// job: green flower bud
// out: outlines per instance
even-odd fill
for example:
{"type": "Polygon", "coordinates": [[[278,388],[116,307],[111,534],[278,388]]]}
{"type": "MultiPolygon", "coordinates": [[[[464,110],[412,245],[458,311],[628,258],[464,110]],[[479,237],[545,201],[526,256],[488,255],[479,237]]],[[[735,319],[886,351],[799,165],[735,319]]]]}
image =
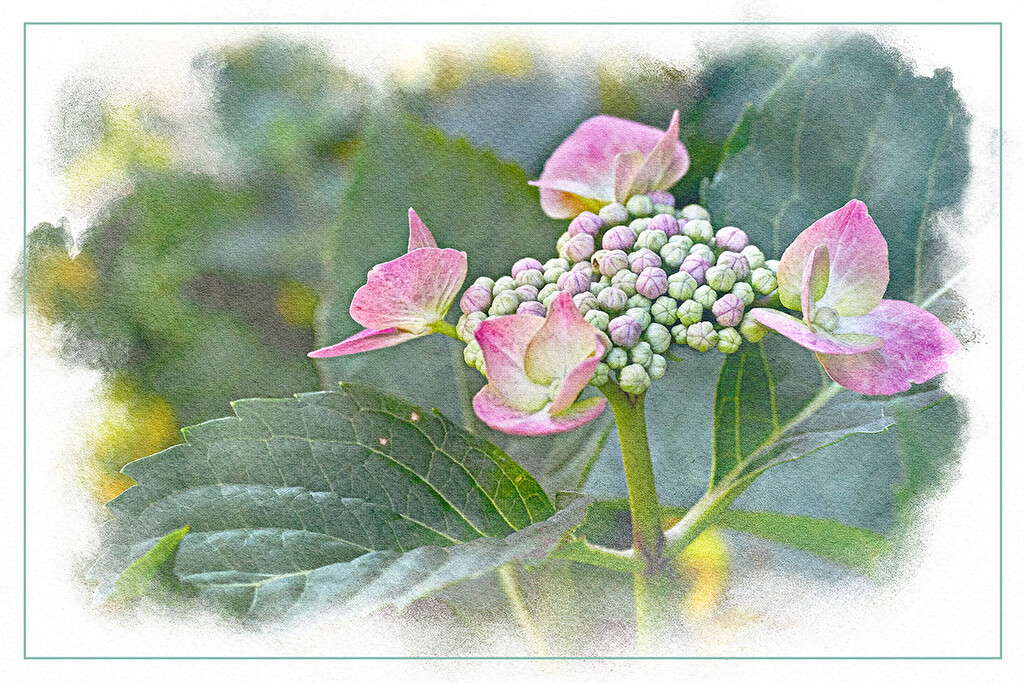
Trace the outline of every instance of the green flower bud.
{"type": "Polygon", "coordinates": [[[683,227],[683,234],[691,239],[695,245],[699,243],[709,244],[714,237],[714,231],[711,224],[705,219],[689,220],[683,227]]]}
{"type": "Polygon", "coordinates": [[[695,243],[689,250],[688,255],[703,256],[711,264],[713,264],[717,261],[712,249],[705,244],[701,243],[695,243]]]}
{"type": "Polygon", "coordinates": [[[673,325],[670,331],[676,343],[682,345],[686,345],[686,337],[688,325],[684,324],[673,325]]]}
{"type": "Polygon", "coordinates": [[[565,246],[572,237],[567,231],[561,234],[556,243],[556,250],[560,258],[566,258],[563,252],[565,246]]]}
{"type": "Polygon", "coordinates": [[[491,290],[496,282],[492,279],[485,276],[481,276],[476,279],[473,284],[475,286],[482,286],[487,288],[491,290]]]}
{"type": "Polygon", "coordinates": [[[666,245],[669,237],[663,232],[659,230],[644,229],[637,237],[634,248],[647,248],[655,252],[660,251],[662,247],[666,245]]]}
{"type": "Polygon", "coordinates": [[[677,320],[677,315],[678,303],[675,299],[668,296],[661,296],[651,306],[650,312],[654,321],[663,325],[673,325],[677,320]]]}
{"type": "Polygon", "coordinates": [[[507,291],[514,290],[517,285],[512,277],[508,276],[501,276],[494,284],[492,288],[492,295],[496,296],[502,292],[507,291]]]}
{"type": "Polygon", "coordinates": [[[641,217],[651,216],[653,212],[653,203],[650,198],[645,195],[634,195],[627,200],[626,205],[627,211],[634,216],[641,217]]]}
{"type": "Polygon", "coordinates": [[[659,251],[663,264],[668,267],[675,269],[678,268],[688,253],[688,249],[684,248],[682,244],[667,242],[659,251]]]}
{"type": "Polygon", "coordinates": [[[629,270],[621,270],[612,277],[612,285],[623,291],[628,297],[636,294],[636,284],[638,275],[629,270]]]}
{"type": "Polygon", "coordinates": [[[650,387],[651,379],[646,370],[640,364],[630,364],[623,368],[619,373],[619,384],[621,389],[627,393],[638,395],[643,393],[650,387]]]}
{"type": "Polygon", "coordinates": [[[704,306],[691,298],[681,303],[677,310],[677,318],[682,326],[688,326],[700,321],[703,315],[704,306]]]}
{"type": "Polygon", "coordinates": [[[765,267],[771,270],[771,272],[777,276],[777,272],[779,264],[779,260],[771,259],[765,261],[765,267]]]}
{"type": "Polygon", "coordinates": [[[545,286],[545,281],[543,272],[538,270],[530,269],[526,269],[519,272],[515,278],[515,284],[518,286],[531,286],[539,290],[545,286]]]}
{"type": "Polygon", "coordinates": [[[746,282],[737,282],[732,289],[731,293],[737,296],[745,306],[751,305],[755,299],[755,295],[750,285],[746,282]]]}
{"type": "Polygon", "coordinates": [[[559,292],[560,290],[557,283],[547,283],[538,292],[537,300],[543,302],[549,297],[559,292]]]}
{"type": "Polygon", "coordinates": [[[468,343],[474,339],[474,334],[476,329],[482,321],[486,319],[486,314],[482,312],[470,312],[472,313],[462,315],[456,327],[456,332],[458,336],[463,342],[468,343]]]}
{"type": "Polygon", "coordinates": [[[588,312],[599,309],[597,297],[588,291],[574,295],[573,300],[574,303],[584,317],[588,312]]]}
{"type": "Polygon", "coordinates": [[[740,253],[745,257],[751,270],[753,270],[764,267],[766,262],[763,252],[756,245],[748,245],[742,249],[740,253]]]}
{"type": "Polygon", "coordinates": [[[628,298],[626,294],[616,286],[610,286],[598,294],[598,301],[602,308],[607,311],[612,313],[616,313],[623,310],[627,306],[628,298]]]}
{"type": "Polygon", "coordinates": [[[620,370],[626,366],[628,362],[628,352],[624,348],[615,346],[611,348],[603,361],[613,370],[620,370]]]}
{"type": "Polygon", "coordinates": [[[645,341],[640,341],[630,350],[630,358],[631,362],[645,367],[649,366],[653,353],[651,345],[645,341]]]}
{"type": "Polygon", "coordinates": [[[818,306],[813,309],[811,316],[811,322],[815,325],[821,328],[827,332],[833,332],[839,321],[839,315],[835,309],[825,306],[818,306]]]}
{"type": "Polygon", "coordinates": [[[668,280],[669,286],[668,295],[679,301],[685,301],[691,298],[698,287],[698,284],[695,278],[687,272],[681,271],[668,276],[668,280]]]}
{"type": "Polygon", "coordinates": [[[708,285],[702,285],[694,292],[693,299],[696,302],[706,309],[711,309],[718,297],[717,292],[708,285]]]}
{"type": "Polygon", "coordinates": [[[610,287],[610,281],[602,281],[608,279],[603,277],[602,280],[595,282],[591,283],[590,292],[596,296],[600,294],[600,292],[609,287],[610,287]]]}
{"type": "Polygon", "coordinates": [[[657,380],[663,377],[667,370],[667,362],[665,357],[655,353],[648,368],[648,374],[652,381],[657,380]]]}
{"type": "Polygon", "coordinates": [[[742,342],[742,338],[735,328],[727,327],[718,331],[718,340],[717,347],[720,352],[728,354],[733,353],[738,350],[742,342]]]}
{"type": "Polygon", "coordinates": [[[653,210],[654,214],[665,214],[674,215],[674,207],[670,205],[664,204],[655,203],[653,206],[653,210]]]}
{"type": "Polygon", "coordinates": [[[648,218],[639,218],[629,222],[629,227],[633,232],[635,237],[637,237],[648,228],[652,219],[648,218]]]}
{"type": "Polygon", "coordinates": [[[716,346],[718,342],[719,336],[718,332],[714,330],[712,323],[705,321],[690,325],[687,329],[686,341],[689,346],[700,352],[704,352],[716,346]]]}
{"type": "Polygon", "coordinates": [[[560,277],[568,271],[568,268],[555,267],[543,270],[543,278],[545,283],[557,283],[560,277]]]}
{"type": "Polygon", "coordinates": [[[501,291],[494,299],[488,311],[489,315],[498,316],[511,315],[515,313],[518,307],[521,302],[517,294],[511,290],[501,291]]]}
{"type": "Polygon", "coordinates": [[[645,331],[643,337],[650,345],[653,352],[658,353],[663,353],[667,351],[672,342],[672,335],[669,330],[665,325],[658,323],[651,323],[645,331]]]}
{"type": "Polygon", "coordinates": [[[596,328],[602,331],[607,331],[610,316],[605,311],[594,309],[587,312],[584,316],[585,321],[596,328]]]}
{"type": "Polygon", "coordinates": [[[483,357],[482,351],[478,342],[474,339],[468,341],[463,353],[466,364],[472,367],[476,367],[478,363],[482,363],[483,357]]]}
{"type": "Polygon", "coordinates": [[[668,243],[671,244],[675,244],[679,245],[688,251],[694,244],[692,239],[682,234],[678,234],[670,237],[668,243]]]}
{"type": "Polygon", "coordinates": [[[599,362],[595,367],[594,375],[592,377],[589,383],[594,386],[600,386],[606,383],[610,379],[611,369],[605,362],[599,362]]]}
{"type": "Polygon", "coordinates": [[[564,270],[569,270],[572,265],[569,261],[563,258],[552,258],[543,264],[542,270],[548,270],[552,268],[560,268],[564,270]]]}
{"type": "Polygon", "coordinates": [[[768,332],[768,328],[762,325],[753,318],[750,311],[747,311],[739,327],[739,331],[748,342],[755,343],[761,340],[768,332]]]}
{"type": "Polygon", "coordinates": [[[597,214],[604,222],[607,227],[615,226],[624,224],[628,221],[629,217],[626,207],[619,203],[615,202],[602,207],[597,214]]]}
{"type": "Polygon", "coordinates": [[[590,258],[590,261],[595,270],[599,270],[601,261],[604,257],[610,250],[602,248],[595,251],[590,258]]]}
{"type": "Polygon", "coordinates": [[[777,288],[777,280],[776,276],[771,270],[766,267],[760,267],[753,271],[751,275],[751,281],[754,289],[761,294],[767,295],[777,288]]]}
{"type": "Polygon", "coordinates": [[[707,270],[705,276],[707,285],[721,292],[729,292],[736,283],[736,274],[730,267],[722,265],[716,265],[707,270]]]}
{"type": "Polygon", "coordinates": [[[681,217],[687,219],[688,221],[699,220],[710,221],[710,215],[704,207],[696,204],[692,204],[684,207],[681,212],[681,217]]]}
{"type": "Polygon", "coordinates": [[[652,307],[652,302],[641,294],[638,293],[628,298],[626,308],[641,308],[649,312],[652,307]]]}
{"type": "Polygon", "coordinates": [[[637,307],[627,308],[625,314],[637,321],[640,325],[641,330],[646,329],[651,323],[651,315],[647,310],[637,307]]]}

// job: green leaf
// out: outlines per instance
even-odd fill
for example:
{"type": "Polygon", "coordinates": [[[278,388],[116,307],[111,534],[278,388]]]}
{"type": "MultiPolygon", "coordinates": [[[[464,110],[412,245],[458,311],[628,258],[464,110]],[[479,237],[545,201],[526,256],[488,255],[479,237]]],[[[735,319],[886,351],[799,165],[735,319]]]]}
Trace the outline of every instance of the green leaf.
{"type": "Polygon", "coordinates": [[[152,548],[131,564],[117,578],[112,592],[106,600],[111,601],[141,596],[148,592],[150,586],[160,570],[173,558],[181,540],[189,531],[188,525],[173,531],[156,541],[152,548]]]}
{"type": "Polygon", "coordinates": [[[205,599],[251,618],[288,617],[307,609],[337,609],[346,614],[363,613],[390,604],[402,606],[438,588],[487,571],[509,561],[541,558],[583,519],[588,499],[576,501],[558,513],[535,480],[498,448],[462,430],[435,411],[430,412],[364,387],[342,385],[341,391],[302,394],[293,399],[249,399],[232,403],[236,415],[184,429],[186,443],[129,464],[124,471],[139,482],[107,505],[114,518],[105,528],[106,551],[90,573],[104,591],[127,572],[129,581],[141,556],[151,556],[171,529],[189,528],[174,556],[173,572],[181,582],[198,588],[205,599]]]}
{"type": "MultiPolygon", "coordinates": [[[[335,343],[361,329],[348,315],[352,294],[366,282],[366,273],[375,265],[406,253],[408,234],[407,210],[413,206],[441,246],[463,250],[468,253],[469,271],[465,287],[481,274],[496,278],[510,272],[513,262],[528,255],[542,260],[555,256],[555,241],[568,224],[547,218],[540,209],[538,192],[517,167],[500,162],[492,152],[476,150],[463,140],[451,140],[411,117],[381,111],[373,118],[353,162],[353,176],[337,223],[330,232],[327,272],[330,290],[318,313],[317,338],[321,346],[335,343]]],[[[611,418],[610,414],[572,432],[551,437],[517,438],[496,432],[477,420],[468,401],[485,383],[477,370],[465,366],[462,343],[436,335],[382,350],[318,361],[327,387],[337,381],[355,381],[403,395],[413,402],[432,406],[502,448],[540,480],[548,492],[576,488],[589,457],[611,418]]],[[[456,305],[449,317],[453,321],[459,310],[456,305]]]]}
{"type": "Polygon", "coordinates": [[[854,198],[864,201],[889,244],[891,277],[887,297],[920,301],[935,283],[948,276],[946,260],[928,258],[943,242],[931,227],[936,213],[959,203],[970,167],[967,142],[968,117],[948,71],[938,70],[931,78],[919,77],[897,52],[866,36],[855,35],[798,56],[775,85],[765,103],[746,115],[733,137],[745,136],[747,142],[729,141],[717,172],[703,195],[716,225],[738,225],[771,257],[778,258],[789,243],[811,223],[854,198]]]}

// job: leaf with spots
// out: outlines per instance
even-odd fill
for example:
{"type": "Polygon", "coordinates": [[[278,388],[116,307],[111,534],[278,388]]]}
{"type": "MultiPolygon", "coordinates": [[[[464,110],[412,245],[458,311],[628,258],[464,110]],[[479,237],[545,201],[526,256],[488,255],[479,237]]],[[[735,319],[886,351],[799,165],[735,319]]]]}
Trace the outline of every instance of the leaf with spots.
{"type": "Polygon", "coordinates": [[[454,425],[439,413],[413,406],[363,386],[342,385],[340,391],[301,394],[292,399],[249,399],[232,403],[236,415],[184,429],[186,443],[129,464],[124,471],[139,482],[106,506],[114,518],[104,527],[106,549],[90,573],[98,581],[97,600],[110,599],[122,574],[142,557],[154,558],[153,550],[170,531],[188,527],[175,552],[160,554],[181,583],[197,588],[205,600],[256,619],[289,617],[308,609],[333,609],[356,615],[390,604],[402,606],[438,588],[490,570],[509,561],[541,557],[582,520],[587,501],[557,513],[537,482],[498,448],[454,425]]]}

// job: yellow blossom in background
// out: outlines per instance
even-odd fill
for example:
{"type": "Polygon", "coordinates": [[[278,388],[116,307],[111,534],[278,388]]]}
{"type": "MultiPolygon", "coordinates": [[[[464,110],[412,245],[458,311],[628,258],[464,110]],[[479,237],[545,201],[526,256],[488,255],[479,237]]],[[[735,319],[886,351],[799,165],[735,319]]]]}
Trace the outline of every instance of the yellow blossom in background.
{"type": "Polygon", "coordinates": [[[719,604],[728,586],[729,574],[729,553],[727,544],[722,534],[714,528],[708,528],[681,553],[674,560],[675,569],[683,579],[690,581],[690,587],[682,601],[682,608],[688,614],[695,617],[703,617],[709,615],[719,604]]]}
{"type": "Polygon", "coordinates": [[[290,325],[301,328],[312,328],[314,323],[316,307],[319,299],[316,293],[303,283],[292,280],[283,280],[278,285],[275,301],[275,310],[282,319],[290,325]]]}
{"type": "Polygon", "coordinates": [[[58,321],[61,304],[70,304],[79,308],[88,309],[96,305],[98,273],[92,259],[83,254],[72,257],[62,249],[48,253],[37,261],[29,268],[27,285],[29,309],[35,314],[50,322],[58,321]]]}
{"type": "Polygon", "coordinates": [[[485,54],[483,64],[486,70],[496,74],[517,78],[523,78],[530,74],[534,66],[534,55],[524,42],[505,39],[497,41],[490,45],[485,54]]]}

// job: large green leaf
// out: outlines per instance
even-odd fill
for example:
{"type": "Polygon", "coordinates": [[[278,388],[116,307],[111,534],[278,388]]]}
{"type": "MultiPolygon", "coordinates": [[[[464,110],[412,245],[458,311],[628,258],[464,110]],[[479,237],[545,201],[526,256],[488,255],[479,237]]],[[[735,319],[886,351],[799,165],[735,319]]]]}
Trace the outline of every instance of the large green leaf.
{"type": "MultiPolygon", "coordinates": [[[[352,295],[366,280],[366,273],[375,265],[405,253],[408,239],[407,210],[414,207],[441,246],[461,249],[468,253],[469,269],[466,286],[478,275],[496,277],[509,273],[513,262],[528,255],[544,260],[555,256],[555,242],[567,223],[549,220],[540,209],[538,194],[519,168],[500,162],[492,152],[476,150],[462,140],[451,140],[409,116],[382,112],[375,116],[353,162],[354,174],[343,203],[338,224],[332,228],[329,247],[327,298],[319,311],[318,340],[321,346],[336,342],[361,329],[348,315],[352,295]]],[[[580,476],[611,415],[558,437],[513,438],[492,430],[477,420],[467,402],[484,385],[481,375],[464,364],[462,343],[437,335],[390,348],[318,362],[327,387],[340,380],[366,383],[434,407],[499,446],[537,477],[548,491],[577,488],[580,476]]]]}
{"type": "Polygon", "coordinates": [[[955,206],[961,197],[970,168],[966,133],[968,117],[948,71],[939,70],[931,77],[918,77],[898,52],[860,34],[798,56],[781,77],[762,106],[750,108],[703,195],[716,225],[740,225],[769,256],[777,258],[796,235],[820,217],[857,197],[864,202],[889,243],[891,278],[887,296],[918,301],[949,274],[945,260],[928,258],[943,242],[932,225],[937,212],[955,206]]]}
{"type": "Polygon", "coordinates": [[[339,610],[350,615],[392,604],[402,606],[436,589],[517,559],[541,557],[584,518],[586,498],[558,513],[536,481],[499,449],[457,427],[444,417],[360,386],[343,385],[340,391],[297,395],[295,399],[252,399],[234,402],[235,415],[184,429],[186,443],[129,464],[125,471],[139,483],[107,505],[114,518],[105,528],[107,549],[90,574],[101,582],[97,598],[108,598],[125,570],[137,566],[140,556],[151,570],[160,560],[173,561],[173,572],[181,582],[200,589],[202,597],[253,618],[289,616],[308,608],[339,610]],[[169,531],[189,527],[174,552],[155,552],[169,531]]]}

